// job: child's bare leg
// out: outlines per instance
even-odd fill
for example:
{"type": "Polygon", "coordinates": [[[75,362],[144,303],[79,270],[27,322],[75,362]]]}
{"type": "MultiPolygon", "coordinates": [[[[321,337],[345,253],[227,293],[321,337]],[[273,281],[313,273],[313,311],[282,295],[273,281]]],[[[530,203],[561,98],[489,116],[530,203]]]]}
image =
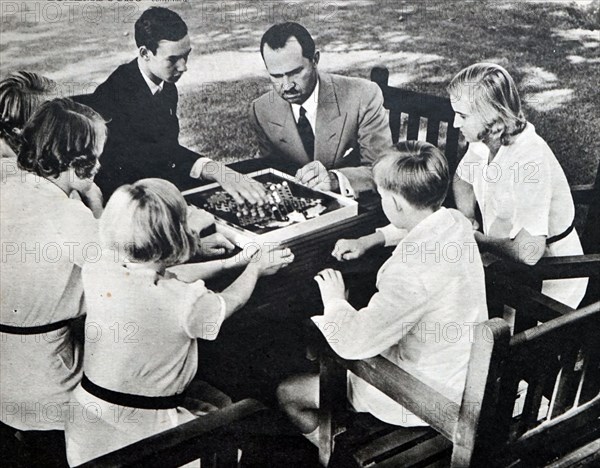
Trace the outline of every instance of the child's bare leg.
{"type": "Polygon", "coordinates": [[[305,434],[313,432],[318,426],[319,390],[319,374],[304,374],[289,378],[280,384],[277,390],[277,397],[280,405],[293,423],[305,434]]]}

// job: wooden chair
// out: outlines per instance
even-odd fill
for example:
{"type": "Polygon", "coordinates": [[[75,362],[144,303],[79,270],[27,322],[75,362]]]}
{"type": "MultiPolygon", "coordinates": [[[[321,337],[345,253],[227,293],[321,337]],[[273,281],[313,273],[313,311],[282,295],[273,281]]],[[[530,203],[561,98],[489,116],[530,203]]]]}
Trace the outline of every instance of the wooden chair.
{"type": "MultiPolygon", "coordinates": [[[[503,319],[495,318],[478,325],[475,330],[464,395],[461,403],[451,401],[385,358],[377,357],[360,361],[350,361],[340,358],[325,344],[321,355],[320,434],[321,458],[330,459],[329,467],[372,466],[386,467],[409,466],[496,467],[567,466],[600,463],[600,301],[584,308],[564,315],[547,303],[547,316],[558,317],[511,337],[509,327],[503,319]],[[430,424],[431,428],[401,428],[384,424],[363,424],[359,431],[346,427],[346,371],[351,371],[395,400],[430,424]],[[540,410],[544,405],[544,396],[549,400],[547,412],[540,410]]],[[[523,288],[521,295],[535,294],[528,288],[523,288]]]]}
{"type": "MultiPolygon", "coordinates": [[[[527,285],[537,291],[541,291],[542,280],[589,277],[587,293],[580,304],[586,305],[600,300],[600,171],[597,171],[595,184],[573,186],[571,189],[579,220],[577,227],[585,255],[542,258],[534,267],[504,259],[498,261],[486,267],[488,306],[491,316],[499,316],[501,308],[512,296],[511,306],[517,310],[515,329],[522,330],[535,326],[536,321],[517,311],[530,309],[537,306],[531,303],[532,293],[526,297],[518,294],[506,294],[509,289],[518,290],[519,285],[527,285]]],[[[555,310],[570,311],[568,307],[545,298],[538,292],[535,300],[542,304],[552,302],[555,310]]]]}
{"type": "Polygon", "coordinates": [[[227,467],[238,466],[238,450],[242,447],[244,435],[252,433],[250,429],[257,419],[265,415],[266,409],[262,404],[254,400],[246,399],[171,429],[152,436],[97,458],[79,466],[89,468],[128,467],[176,467],[200,459],[203,467],[227,467]]]}
{"type": "Polygon", "coordinates": [[[371,71],[371,81],[377,83],[381,89],[384,99],[384,106],[389,112],[389,123],[393,142],[397,143],[403,134],[406,127],[406,140],[418,140],[421,127],[426,127],[425,140],[442,149],[449,163],[451,174],[455,172],[459,160],[458,156],[459,146],[459,130],[453,126],[454,120],[454,113],[449,98],[435,96],[394,87],[388,86],[389,72],[385,66],[376,66],[371,71]]]}
{"type": "Polygon", "coordinates": [[[586,207],[587,211],[585,214],[584,221],[577,226],[581,238],[584,253],[589,254],[596,254],[600,253],[600,165],[596,172],[595,182],[591,184],[579,185],[572,186],[571,190],[576,208],[586,207]]]}

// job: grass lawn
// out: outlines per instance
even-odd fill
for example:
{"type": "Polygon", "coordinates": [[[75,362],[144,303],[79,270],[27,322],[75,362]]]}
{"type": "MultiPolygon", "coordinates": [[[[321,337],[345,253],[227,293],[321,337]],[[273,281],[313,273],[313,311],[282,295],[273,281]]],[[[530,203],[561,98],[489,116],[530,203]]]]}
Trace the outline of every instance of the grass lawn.
{"type": "Polygon", "coordinates": [[[452,76],[462,68],[477,61],[494,61],[506,67],[516,79],[524,100],[526,114],[557,155],[571,183],[592,182],[600,157],[600,146],[597,139],[600,126],[600,37],[599,2],[531,1],[371,1],[367,0],[320,2],[305,1],[257,3],[188,1],[160,2],[141,1],[117,2],[105,0],[92,5],[50,2],[6,2],[2,4],[1,77],[11,70],[26,69],[46,74],[58,80],[61,94],[89,92],[117,66],[134,57],[133,23],[147,5],[169,6],[179,12],[188,23],[194,48],[187,73],[179,83],[182,143],[215,158],[229,161],[250,157],[257,149],[247,117],[250,102],[270,88],[258,49],[261,34],[273,22],[293,20],[303,23],[313,34],[322,52],[321,69],[367,78],[372,65],[385,63],[391,71],[390,84],[439,95],[446,95],[445,87],[452,76]]]}

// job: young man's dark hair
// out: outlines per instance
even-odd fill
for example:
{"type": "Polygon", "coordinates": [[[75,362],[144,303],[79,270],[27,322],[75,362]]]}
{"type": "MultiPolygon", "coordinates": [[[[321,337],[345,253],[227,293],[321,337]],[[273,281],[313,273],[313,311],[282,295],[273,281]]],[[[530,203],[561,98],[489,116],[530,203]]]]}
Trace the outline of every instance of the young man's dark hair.
{"type": "Polygon", "coordinates": [[[312,61],[315,54],[315,43],[309,32],[300,24],[293,22],[285,22],[273,26],[265,32],[261,40],[260,51],[264,58],[263,50],[266,43],[273,50],[283,48],[290,37],[295,37],[302,48],[302,56],[312,61]]]}
{"type": "Polygon", "coordinates": [[[144,46],[154,54],[156,54],[159,41],[163,40],[172,41],[179,41],[187,35],[188,31],[187,26],[181,17],[173,11],[162,7],[151,7],[143,12],[135,24],[135,39],[137,47],[144,46]]]}

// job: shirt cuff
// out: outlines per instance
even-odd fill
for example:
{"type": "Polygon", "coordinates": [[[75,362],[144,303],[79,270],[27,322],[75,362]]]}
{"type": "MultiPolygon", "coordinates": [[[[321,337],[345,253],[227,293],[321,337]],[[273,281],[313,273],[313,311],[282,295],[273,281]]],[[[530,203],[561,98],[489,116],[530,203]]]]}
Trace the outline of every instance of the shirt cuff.
{"type": "Polygon", "coordinates": [[[340,194],[346,197],[352,198],[354,199],[356,195],[348,179],[343,173],[337,170],[331,170],[330,172],[334,173],[338,179],[340,194]]]}
{"type": "Polygon", "coordinates": [[[383,235],[385,242],[384,246],[387,247],[394,246],[398,245],[403,238],[407,235],[407,231],[404,229],[400,229],[396,227],[392,224],[390,224],[381,228],[377,228],[376,231],[381,233],[383,235]]]}
{"type": "Polygon", "coordinates": [[[207,157],[201,157],[196,160],[196,161],[192,167],[190,173],[190,177],[197,179],[201,178],[202,171],[207,163],[212,162],[212,159],[207,157]]]}
{"type": "Polygon", "coordinates": [[[225,320],[226,307],[226,303],[223,297],[219,294],[215,294],[216,296],[219,300],[220,304],[219,319],[218,318],[219,327],[225,320]]]}

